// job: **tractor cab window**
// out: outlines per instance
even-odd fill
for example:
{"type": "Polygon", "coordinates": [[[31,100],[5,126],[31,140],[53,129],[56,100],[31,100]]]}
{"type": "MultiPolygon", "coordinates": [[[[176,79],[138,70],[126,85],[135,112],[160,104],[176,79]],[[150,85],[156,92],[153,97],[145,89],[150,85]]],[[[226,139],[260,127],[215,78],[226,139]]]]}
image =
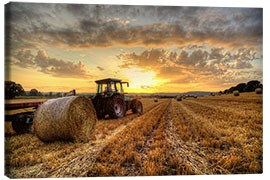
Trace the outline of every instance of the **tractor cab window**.
{"type": "Polygon", "coordinates": [[[102,91],[103,87],[102,89],[102,84],[98,84],[97,87],[97,93],[102,94],[103,90],[102,91]]]}
{"type": "Polygon", "coordinates": [[[100,94],[102,94],[110,92],[114,92],[123,93],[122,84],[119,82],[111,82],[107,83],[102,83],[98,84],[97,88],[97,92],[100,94]]]}
{"type": "Polygon", "coordinates": [[[120,82],[116,82],[116,92],[123,93],[122,86],[120,82]]]}
{"type": "Polygon", "coordinates": [[[108,93],[106,92],[111,92],[112,91],[110,87],[110,85],[106,84],[98,84],[97,91],[99,94],[108,93]]]}
{"type": "Polygon", "coordinates": [[[117,92],[116,85],[115,87],[115,82],[111,82],[111,88],[112,92],[117,92]]]}
{"type": "Polygon", "coordinates": [[[112,92],[113,92],[112,86],[113,87],[112,85],[108,83],[109,84],[103,84],[104,88],[103,92],[105,93],[112,92]]]}

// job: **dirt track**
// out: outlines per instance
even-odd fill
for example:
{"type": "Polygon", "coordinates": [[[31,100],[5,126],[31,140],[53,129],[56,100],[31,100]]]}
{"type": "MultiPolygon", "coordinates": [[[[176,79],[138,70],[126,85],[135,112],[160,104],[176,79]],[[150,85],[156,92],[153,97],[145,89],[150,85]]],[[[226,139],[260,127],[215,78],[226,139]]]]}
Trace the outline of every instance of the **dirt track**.
{"type": "Polygon", "coordinates": [[[144,113],[140,116],[128,112],[126,117],[115,120],[105,119],[98,121],[90,143],[55,142],[47,144],[42,142],[35,136],[31,134],[14,135],[5,138],[5,159],[6,165],[5,174],[10,177],[15,178],[42,177],[71,177],[94,176],[122,176],[155,175],[192,174],[247,173],[262,173],[262,96],[245,95],[249,97],[236,100],[227,95],[227,96],[192,99],[188,99],[178,102],[173,99],[162,99],[156,103],[151,99],[143,99],[144,113]],[[238,104],[236,110],[229,105],[233,102],[238,104]]]}

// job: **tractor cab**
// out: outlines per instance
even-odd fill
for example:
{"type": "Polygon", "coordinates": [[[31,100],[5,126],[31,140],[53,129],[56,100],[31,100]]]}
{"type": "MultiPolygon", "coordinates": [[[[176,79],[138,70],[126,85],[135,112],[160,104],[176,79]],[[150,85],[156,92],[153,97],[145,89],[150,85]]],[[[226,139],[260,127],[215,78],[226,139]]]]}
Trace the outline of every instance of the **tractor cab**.
{"type": "Polygon", "coordinates": [[[110,97],[114,95],[115,94],[124,94],[123,85],[123,84],[127,84],[127,87],[129,87],[129,83],[127,82],[122,82],[122,80],[117,79],[113,79],[109,78],[108,79],[104,79],[95,81],[97,85],[97,95],[101,95],[106,97],[110,97]]]}

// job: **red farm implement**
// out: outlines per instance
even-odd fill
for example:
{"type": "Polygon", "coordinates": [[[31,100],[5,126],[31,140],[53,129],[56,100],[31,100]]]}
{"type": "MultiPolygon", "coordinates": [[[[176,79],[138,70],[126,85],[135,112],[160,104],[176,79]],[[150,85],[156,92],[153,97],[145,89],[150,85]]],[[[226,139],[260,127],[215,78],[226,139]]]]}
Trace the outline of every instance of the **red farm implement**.
{"type": "MultiPolygon", "coordinates": [[[[9,102],[8,99],[5,103],[5,122],[10,122],[12,123],[12,127],[16,132],[17,133],[24,133],[29,132],[31,126],[33,122],[34,114],[35,111],[38,107],[40,105],[45,101],[46,101],[46,99],[42,100],[38,100],[36,103],[34,99],[33,98],[32,102],[9,102]]],[[[76,94],[75,90],[73,90],[67,93],[66,92],[66,96],[71,96],[76,95],[76,94]]]]}

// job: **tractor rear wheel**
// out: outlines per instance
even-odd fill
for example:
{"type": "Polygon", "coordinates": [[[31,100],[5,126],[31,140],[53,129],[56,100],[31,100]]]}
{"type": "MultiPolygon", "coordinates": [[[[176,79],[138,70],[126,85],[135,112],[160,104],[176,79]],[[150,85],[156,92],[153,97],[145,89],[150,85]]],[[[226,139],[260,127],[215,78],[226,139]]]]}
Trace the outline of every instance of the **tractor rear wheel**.
{"type": "Polygon", "coordinates": [[[135,114],[139,113],[137,114],[141,114],[143,111],[143,107],[141,101],[140,101],[136,99],[134,99],[133,101],[132,99],[131,108],[133,113],[135,114]]]}
{"type": "Polygon", "coordinates": [[[117,95],[116,95],[112,97],[108,100],[107,111],[109,114],[110,118],[114,119],[122,117],[124,117],[126,113],[126,105],[124,100],[121,96],[117,95]]]}

